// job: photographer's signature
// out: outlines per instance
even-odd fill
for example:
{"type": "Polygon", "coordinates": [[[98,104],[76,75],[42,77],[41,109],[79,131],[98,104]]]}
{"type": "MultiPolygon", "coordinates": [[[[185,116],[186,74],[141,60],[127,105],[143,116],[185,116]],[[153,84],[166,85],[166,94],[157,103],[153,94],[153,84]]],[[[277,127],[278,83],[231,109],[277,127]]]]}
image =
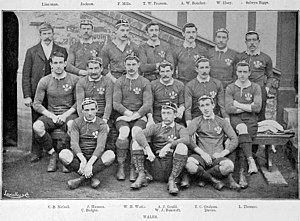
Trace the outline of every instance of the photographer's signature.
{"type": "Polygon", "coordinates": [[[28,192],[27,192],[24,194],[16,192],[14,193],[10,193],[6,190],[5,189],[3,196],[5,196],[12,199],[13,199],[29,198],[30,197],[28,192]]]}

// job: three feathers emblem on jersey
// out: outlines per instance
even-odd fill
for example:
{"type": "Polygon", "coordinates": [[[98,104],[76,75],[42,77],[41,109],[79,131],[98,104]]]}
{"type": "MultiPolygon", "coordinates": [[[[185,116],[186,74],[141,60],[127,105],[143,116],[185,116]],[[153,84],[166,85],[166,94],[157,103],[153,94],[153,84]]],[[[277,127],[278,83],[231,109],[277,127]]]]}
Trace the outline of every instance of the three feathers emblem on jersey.
{"type": "Polygon", "coordinates": [[[158,55],[162,58],[164,59],[165,58],[165,54],[167,54],[163,51],[159,51],[161,52],[158,52],[158,55]]]}
{"type": "Polygon", "coordinates": [[[227,66],[231,66],[231,65],[233,61],[230,59],[225,59],[225,62],[227,66]]]}
{"type": "Polygon", "coordinates": [[[173,135],[168,136],[168,141],[171,142],[177,139],[177,137],[172,134],[173,135]]]}
{"type": "Polygon", "coordinates": [[[252,98],[252,94],[248,93],[246,93],[245,96],[245,100],[250,101],[251,101],[252,98]]]}
{"type": "Polygon", "coordinates": [[[96,50],[91,50],[90,52],[92,56],[93,57],[97,57],[98,53],[96,50]]]}
{"type": "Polygon", "coordinates": [[[97,92],[101,95],[103,95],[105,91],[105,90],[106,89],[101,87],[97,89],[97,92]]]}
{"type": "Polygon", "coordinates": [[[170,93],[169,94],[169,95],[171,99],[175,99],[177,95],[177,93],[173,91],[170,93]]]}
{"type": "Polygon", "coordinates": [[[72,89],[72,86],[68,84],[64,84],[66,85],[62,85],[62,86],[65,92],[66,90],[66,92],[72,89]]]}
{"type": "Polygon", "coordinates": [[[198,55],[194,55],[194,61],[196,62],[199,57],[200,59],[200,56],[198,55]]]}
{"type": "Polygon", "coordinates": [[[126,51],[127,56],[132,55],[130,56],[134,56],[134,51],[131,49],[126,51]]]}
{"type": "Polygon", "coordinates": [[[222,128],[218,126],[213,129],[215,130],[217,134],[221,134],[222,130],[222,128]]]}
{"type": "Polygon", "coordinates": [[[253,63],[255,67],[256,68],[260,68],[262,66],[262,62],[260,61],[254,61],[253,63]]]}
{"type": "Polygon", "coordinates": [[[93,133],[92,131],[92,135],[95,137],[93,138],[97,138],[98,134],[98,131],[94,131],[93,133]]]}
{"type": "Polygon", "coordinates": [[[140,94],[141,90],[142,89],[137,87],[133,89],[134,93],[136,94],[140,94]]]}
{"type": "Polygon", "coordinates": [[[211,91],[210,94],[210,96],[214,99],[217,94],[215,91],[211,91]]]}

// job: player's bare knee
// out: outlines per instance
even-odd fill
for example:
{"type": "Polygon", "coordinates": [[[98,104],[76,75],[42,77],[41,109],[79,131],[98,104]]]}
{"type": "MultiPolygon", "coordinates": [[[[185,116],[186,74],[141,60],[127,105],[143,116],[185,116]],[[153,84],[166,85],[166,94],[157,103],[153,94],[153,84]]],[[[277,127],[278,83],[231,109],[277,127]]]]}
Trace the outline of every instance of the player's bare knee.
{"type": "Polygon", "coordinates": [[[39,120],[38,120],[34,122],[33,127],[34,132],[38,135],[41,136],[45,133],[45,127],[43,122],[39,120]]]}
{"type": "Polygon", "coordinates": [[[248,134],[248,132],[246,124],[242,123],[240,125],[239,123],[236,127],[237,132],[239,135],[242,134],[248,134]]]}
{"type": "Polygon", "coordinates": [[[119,131],[119,138],[123,140],[126,140],[124,139],[128,138],[130,130],[129,127],[125,126],[124,126],[120,128],[119,131]]]}
{"type": "Polygon", "coordinates": [[[132,148],[131,146],[132,150],[143,150],[143,148],[135,141],[132,142],[132,148]]]}
{"type": "Polygon", "coordinates": [[[188,151],[188,149],[186,145],[182,143],[180,143],[176,146],[175,153],[182,155],[187,155],[188,151]]]}
{"type": "Polygon", "coordinates": [[[196,173],[198,169],[198,165],[199,163],[195,158],[191,157],[189,157],[187,161],[186,166],[185,166],[187,170],[190,174],[194,174],[196,173]]]}
{"type": "Polygon", "coordinates": [[[115,159],[115,155],[113,151],[112,150],[109,150],[105,151],[101,157],[102,162],[107,166],[113,163],[115,159]]]}
{"type": "Polygon", "coordinates": [[[139,132],[143,129],[142,128],[135,126],[134,126],[131,131],[132,138],[135,139],[135,137],[138,133],[139,132]]]}
{"type": "Polygon", "coordinates": [[[74,157],[72,152],[71,151],[67,149],[63,149],[59,154],[59,158],[62,162],[65,166],[66,165],[70,164],[73,160],[74,157]]]}
{"type": "Polygon", "coordinates": [[[226,160],[224,160],[219,163],[219,167],[221,174],[225,176],[234,171],[234,165],[232,161],[228,159],[226,160]]]}

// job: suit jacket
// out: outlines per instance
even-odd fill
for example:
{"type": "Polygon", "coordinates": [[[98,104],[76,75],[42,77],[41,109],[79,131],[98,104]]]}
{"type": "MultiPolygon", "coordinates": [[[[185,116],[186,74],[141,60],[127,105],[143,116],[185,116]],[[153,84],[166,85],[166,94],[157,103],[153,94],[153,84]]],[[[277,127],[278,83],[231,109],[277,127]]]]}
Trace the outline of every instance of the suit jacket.
{"type": "MultiPolygon", "coordinates": [[[[36,45],[32,47],[27,50],[22,74],[22,86],[24,98],[29,97],[34,98],[37,86],[40,79],[46,75],[50,74],[51,70],[50,65],[46,58],[42,47],[41,42],[36,45]],[[48,65],[48,67],[45,66],[48,65]],[[45,72],[47,71],[48,73],[45,72]]],[[[65,59],[66,61],[68,55],[66,49],[57,45],[57,44],[53,43],[53,47],[51,53],[56,52],[60,52],[64,54],[65,55],[65,59]]]]}

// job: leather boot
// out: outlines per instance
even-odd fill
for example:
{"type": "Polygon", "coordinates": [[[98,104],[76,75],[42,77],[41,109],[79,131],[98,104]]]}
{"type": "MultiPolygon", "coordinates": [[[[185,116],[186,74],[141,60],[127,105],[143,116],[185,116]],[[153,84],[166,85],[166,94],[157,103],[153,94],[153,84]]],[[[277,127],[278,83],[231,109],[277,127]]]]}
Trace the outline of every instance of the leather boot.
{"type": "Polygon", "coordinates": [[[203,180],[198,181],[198,184],[196,184],[200,187],[202,187],[206,186],[207,183],[203,180]]]}
{"type": "Polygon", "coordinates": [[[118,161],[118,169],[117,173],[116,177],[117,175],[117,180],[124,181],[125,179],[125,163],[124,161],[120,161],[119,163],[118,161]]]}
{"type": "Polygon", "coordinates": [[[146,170],[145,169],[145,173],[147,181],[149,182],[153,181],[153,176],[146,170]]]}
{"type": "Polygon", "coordinates": [[[168,183],[168,187],[169,193],[173,195],[177,195],[179,191],[179,190],[175,182],[174,178],[170,177],[168,183]]]}
{"type": "Polygon", "coordinates": [[[203,169],[203,167],[199,166],[196,175],[200,178],[208,181],[212,184],[214,188],[220,191],[225,185],[223,182],[215,178],[210,174],[203,169]]]}
{"type": "Polygon", "coordinates": [[[137,174],[135,168],[133,164],[131,164],[130,167],[130,174],[129,178],[130,182],[134,182],[136,180],[137,176],[137,174]]]}
{"type": "Polygon", "coordinates": [[[91,180],[91,184],[90,184],[92,188],[96,189],[100,184],[100,180],[96,178],[92,177],[91,180]]]}
{"type": "Polygon", "coordinates": [[[229,187],[230,189],[239,190],[241,189],[241,186],[238,184],[236,182],[233,177],[232,173],[230,173],[227,178],[229,182],[229,187]]]}
{"type": "Polygon", "coordinates": [[[69,173],[70,172],[63,164],[62,166],[62,172],[65,173],[69,173]]]}
{"type": "Polygon", "coordinates": [[[136,180],[132,185],[131,183],[131,189],[135,189],[137,190],[141,188],[143,186],[147,186],[148,184],[147,180],[146,179],[145,173],[144,171],[140,171],[138,176],[136,180]]]}
{"type": "Polygon", "coordinates": [[[211,180],[210,180],[213,185],[214,188],[219,191],[226,185],[221,181],[213,177],[211,177],[211,180]]]}
{"type": "Polygon", "coordinates": [[[248,168],[249,166],[248,173],[250,174],[259,172],[258,171],[258,170],[255,162],[253,158],[254,157],[249,157],[247,158],[248,164],[248,168]]]}
{"type": "Polygon", "coordinates": [[[70,180],[67,182],[68,186],[70,189],[74,189],[78,188],[78,187],[85,179],[85,177],[83,176],[81,176],[78,178],[70,180]]]}
{"type": "Polygon", "coordinates": [[[188,173],[185,171],[184,171],[182,175],[182,179],[180,185],[180,186],[184,188],[188,188],[190,186],[190,182],[188,173]]]}
{"type": "Polygon", "coordinates": [[[53,152],[55,153],[51,154],[48,167],[47,170],[49,172],[55,172],[57,169],[57,162],[58,156],[56,152],[53,152]]]}
{"type": "Polygon", "coordinates": [[[38,162],[42,157],[41,154],[34,154],[36,153],[32,154],[32,158],[31,156],[30,161],[32,163],[38,162]]]}
{"type": "Polygon", "coordinates": [[[242,189],[246,189],[248,186],[248,184],[246,178],[244,174],[244,170],[242,167],[239,172],[239,184],[242,189]]]}

